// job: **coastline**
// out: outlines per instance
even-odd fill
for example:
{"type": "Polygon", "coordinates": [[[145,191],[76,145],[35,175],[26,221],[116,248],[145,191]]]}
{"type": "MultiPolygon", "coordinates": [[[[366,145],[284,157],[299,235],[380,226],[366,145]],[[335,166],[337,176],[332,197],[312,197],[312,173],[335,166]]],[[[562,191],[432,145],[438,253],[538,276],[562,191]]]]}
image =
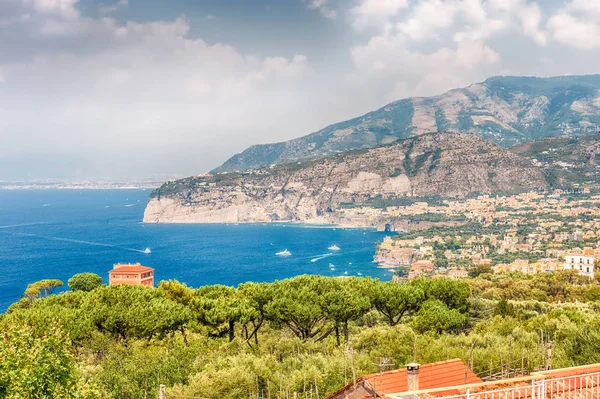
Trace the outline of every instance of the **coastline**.
{"type": "Polygon", "coordinates": [[[157,187],[153,185],[145,186],[112,186],[106,185],[94,186],[80,185],[82,186],[74,185],[72,186],[0,186],[0,190],[13,191],[25,191],[29,190],[33,191],[54,190],[66,190],[64,191],[73,190],[140,190],[144,191],[153,190],[157,188],[157,187]]]}
{"type": "Polygon", "coordinates": [[[251,221],[229,222],[183,222],[171,221],[167,222],[153,221],[146,221],[142,220],[140,223],[150,225],[225,225],[229,226],[242,225],[254,225],[258,226],[277,225],[282,226],[299,227],[309,229],[350,229],[354,230],[361,229],[373,232],[373,231],[377,232],[377,227],[360,225],[353,226],[330,223],[312,223],[303,221],[299,222],[287,220],[283,221],[251,221]]]}

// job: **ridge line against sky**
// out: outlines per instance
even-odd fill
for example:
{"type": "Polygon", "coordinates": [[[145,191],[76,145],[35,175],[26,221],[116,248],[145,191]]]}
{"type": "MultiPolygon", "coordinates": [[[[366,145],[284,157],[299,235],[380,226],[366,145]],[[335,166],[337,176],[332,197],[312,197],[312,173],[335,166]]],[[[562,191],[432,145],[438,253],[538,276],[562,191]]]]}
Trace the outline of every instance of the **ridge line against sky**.
{"type": "Polygon", "coordinates": [[[329,124],[360,115],[402,97],[434,95],[497,75],[527,75],[544,76],[597,73],[600,59],[600,2],[577,0],[291,0],[280,1],[210,0],[193,2],[186,0],[0,0],[0,123],[0,178],[147,177],[164,173],[184,176],[208,170],[253,144],[281,141],[308,134],[329,124]]]}

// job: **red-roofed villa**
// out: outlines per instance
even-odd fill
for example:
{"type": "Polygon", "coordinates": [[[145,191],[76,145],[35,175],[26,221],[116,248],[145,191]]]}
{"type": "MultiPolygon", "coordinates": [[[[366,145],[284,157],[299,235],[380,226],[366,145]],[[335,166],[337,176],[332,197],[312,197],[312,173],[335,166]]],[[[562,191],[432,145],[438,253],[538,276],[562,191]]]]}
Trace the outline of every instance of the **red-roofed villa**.
{"type": "Polygon", "coordinates": [[[133,285],[154,286],[154,269],[140,264],[139,262],[135,264],[114,264],[113,270],[109,271],[109,284],[110,286],[127,284],[125,285],[133,285]]]}

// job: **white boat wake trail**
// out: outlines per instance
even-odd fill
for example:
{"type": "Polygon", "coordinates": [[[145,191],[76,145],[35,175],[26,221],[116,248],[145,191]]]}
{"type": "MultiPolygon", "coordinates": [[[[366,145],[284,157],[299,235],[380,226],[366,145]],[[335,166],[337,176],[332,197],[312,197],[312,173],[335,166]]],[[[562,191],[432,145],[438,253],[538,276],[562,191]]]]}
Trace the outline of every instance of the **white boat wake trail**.
{"type": "Polygon", "coordinates": [[[19,227],[24,227],[38,225],[43,224],[45,223],[40,222],[37,222],[33,223],[26,223],[10,225],[0,226],[0,229],[5,229],[19,227]]]}
{"type": "Polygon", "coordinates": [[[318,261],[329,257],[335,255],[332,253],[326,253],[328,254],[317,255],[317,257],[311,259],[311,260],[309,261],[313,263],[318,261]]]}
{"type": "Polygon", "coordinates": [[[68,242],[81,244],[86,245],[106,247],[115,248],[134,252],[143,253],[146,251],[137,249],[117,246],[117,245],[96,242],[81,240],[71,239],[59,237],[38,235],[39,234],[20,233],[12,232],[9,234],[24,236],[32,237],[50,240],[68,242]]]}

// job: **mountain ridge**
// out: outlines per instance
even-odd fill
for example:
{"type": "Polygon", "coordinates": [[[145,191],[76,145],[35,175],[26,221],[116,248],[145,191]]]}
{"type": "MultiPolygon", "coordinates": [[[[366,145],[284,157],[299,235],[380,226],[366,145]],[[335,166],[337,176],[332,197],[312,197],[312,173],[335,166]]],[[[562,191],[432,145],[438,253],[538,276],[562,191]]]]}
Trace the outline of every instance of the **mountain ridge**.
{"type": "Polygon", "coordinates": [[[232,223],[285,221],[311,223],[340,224],[344,217],[343,208],[348,205],[360,205],[379,198],[394,200],[401,197],[426,196],[461,197],[475,193],[496,193],[544,190],[548,187],[543,172],[528,159],[470,133],[436,132],[417,136],[374,148],[354,150],[324,158],[261,168],[246,172],[228,172],[194,177],[166,183],[151,194],[144,216],[144,222],[191,223],[232,223]]]}
{"type": "Polygon", "coordinates": [[[502,76],[492,77],[464,88],[459,88],[431,97],[414,97],[398,100],[358,117],[333,124],[311,134],[283,142],[252,146],[227,160],[224,164],[214,169],[211,173],[248,170],[270,165],[316,159],[354,149],[371,148],[398,140],[430,132],[457,131],[473,133],[505,147],[510,147],[536,138],[560,135],[575,136],[595,132],[600,121],[600,75],[584,75],[543,78],[502,76]]]}

